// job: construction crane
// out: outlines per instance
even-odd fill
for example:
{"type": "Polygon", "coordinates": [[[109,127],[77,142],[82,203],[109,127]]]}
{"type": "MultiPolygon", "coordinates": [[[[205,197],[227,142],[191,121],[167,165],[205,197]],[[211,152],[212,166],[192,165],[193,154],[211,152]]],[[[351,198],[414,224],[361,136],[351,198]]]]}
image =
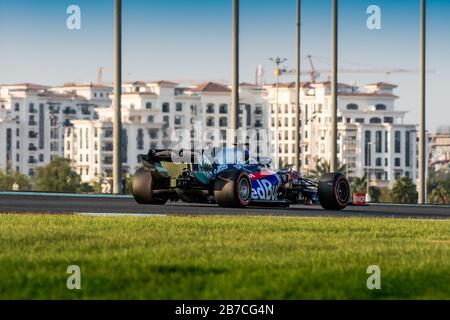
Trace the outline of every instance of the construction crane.
{"type": "Polygon", "coordinates": [[[311,82],[315,83],[316,81],[316,79],[320,77],[320,73],[316,70],[312,57],[312,55],[308,55],[307,58],[310,64],[311,69],[309,73],[311,80],[311,82]]]}
{"type": "MultiPolygon", "coordinates": [[[[347,69],[343,68],[338,70],[339,73],[356,74],[364,74],[368,73],[375,74],[385,74],[389,75],[391,74],[406,73],[410,73],[412,74],[420,72],[417,70],[404,69],[402,68],[392,69],[380,67],[381,68],[369,68],[347,69]]],[[[330,74],[332,70],[327,70],[325,69],[321,70],[317,70],[315,67],[312,55],[308,55],[307,58],[309,62],[310,66],[310,71],[305,72],[301,72],[301,75],[309,75],[311,83],[315,83],[322,73],[326,74],[330,74]]],[[[297,70],[293,69],[281,69],[281,75],[288,75],[293,76],[297,74],[297,70]]],[[[434,71],[428,71],[428,73],[434,73],[434,71]]]]}

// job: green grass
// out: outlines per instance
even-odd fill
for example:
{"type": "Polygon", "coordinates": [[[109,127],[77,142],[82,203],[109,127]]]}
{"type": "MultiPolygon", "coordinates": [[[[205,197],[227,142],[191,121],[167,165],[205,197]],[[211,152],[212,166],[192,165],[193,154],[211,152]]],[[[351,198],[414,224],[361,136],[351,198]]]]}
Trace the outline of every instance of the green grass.
{"type": "Polygon", "coordinates": [[[0,299],[105,299],[109,298],[128,299],[378,299],[393,299],[450,298],[450,221],[344,218],[317,218],[222,217],[104,218],[69,216],[0,215],[0,299]],[[66,268],[70,265],[80,265],[82,272],[82,291],[69,291],[66,287],[66,268]],[[382,290],[370,292],[366,286],[368,265],[380,265],[382,274],[382,290]]]}

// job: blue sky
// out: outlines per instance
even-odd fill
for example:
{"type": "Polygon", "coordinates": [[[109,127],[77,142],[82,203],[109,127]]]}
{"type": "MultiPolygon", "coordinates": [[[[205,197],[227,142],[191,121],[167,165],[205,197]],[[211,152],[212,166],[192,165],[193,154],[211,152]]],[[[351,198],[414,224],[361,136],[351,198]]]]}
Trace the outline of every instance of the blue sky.
{"type": "MultiPolygon", "coordinates": [[[[72,81],[82,82],[95,81],[98,66],[105,66],[105,80],[111,81],[113,54],[113,0],[0,0],[0,30],[2,37],[0,48],[0,83],[29,82],[56,84],[72,81]],[[72,32],[66,28],[66,8],[73,4],[80,5],[82,12],[82,30],[72,32]]],[[[193,80],[226,80],[230,79],[231,23],[231,0],[123,0],[124,12],[124,80],[186,79],[193,80]]],[[[373,66],[418,70],[419,18],[419,0],[340,0],[340,63],[342,68],[369,68],[373,66]],[[382,13],[382,30],[369,31],[366,27],[366,8],[372,4],[380,6],[382,13]]],[[[272,80],[269,57],[280,56],[288,58],[287,67],[293,67],[295,63],[295,0],[241,0],[241,81],[253,81],[256,66],[261,63],[266,69],[266,81],[272,80]]],[[[437,72],[428,75],[428,124],[430,128],[442,125],[450,125],[450,101],[446,91],[450,78],[450,2],[443,0],[428,0],[428,68],[437,72]]],[[[329,69],[331,0],[303,0],[302,54],[316,56],[317,69],[329,69]]],[[[340,74],[340,81],[361,85],[376,81],[386,81],[398,84],[397,94],[401,97],[397,104],[398,108],[409,111],[407,122],[417,123],[418,75],[414,73],[402,74],[340,74]]],[[[309,68],[305,58],[302,62],[304,69],[309,68]]]]}

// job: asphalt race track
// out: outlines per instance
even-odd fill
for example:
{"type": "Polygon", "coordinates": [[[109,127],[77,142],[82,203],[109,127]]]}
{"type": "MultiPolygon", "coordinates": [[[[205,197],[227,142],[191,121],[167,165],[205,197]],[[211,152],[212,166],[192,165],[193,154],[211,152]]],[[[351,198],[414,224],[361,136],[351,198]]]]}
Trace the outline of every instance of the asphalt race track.
{"type": "Polygon", "coordinates": [[[60,214],[77,214],[105,215],[116,214],[163,215],[244,215],[316,217],[327,216],[357,216],[380,217],[409,218],[450,219],[450,206],[432,206],[384,205],[350,206],[342,211],[327,211],[318,206],[292,206],[288,208],[264,208],[226,209],[213,205],[172,203],[162,206],[143,206],[136,204],[131,197],[93,196],[50,194],[0,193],[0,213],[37,213],[60,214]]]}

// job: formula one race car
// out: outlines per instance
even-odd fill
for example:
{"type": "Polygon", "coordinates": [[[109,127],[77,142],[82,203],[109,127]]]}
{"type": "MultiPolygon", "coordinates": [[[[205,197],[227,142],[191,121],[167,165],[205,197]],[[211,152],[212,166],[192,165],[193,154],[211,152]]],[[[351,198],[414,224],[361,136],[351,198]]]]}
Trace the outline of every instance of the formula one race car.
{"type": "Polygon", "coordinates": [[[133,196],[137,203],[161,205],[170,200],[194,203],[216,203],[222,207],[273,206],[288,206],[292,204],[307,204],[320,203],[326,210],[340,210],[346,208],[350,195],[350,189],[349,184],[345,176],[339,173],[331,173],[327,174],[317,181],[300,177],[299,173],[289,168],[275,172],[271,168],[271,158],[251,159],[248,151],[242,148],[224,148],[217,150],[213,148],[210,152],[189,150],[150,150],[148,154],[141,156],[143,167],[138,170],[133,178],[132,185],[133,196]]]}

